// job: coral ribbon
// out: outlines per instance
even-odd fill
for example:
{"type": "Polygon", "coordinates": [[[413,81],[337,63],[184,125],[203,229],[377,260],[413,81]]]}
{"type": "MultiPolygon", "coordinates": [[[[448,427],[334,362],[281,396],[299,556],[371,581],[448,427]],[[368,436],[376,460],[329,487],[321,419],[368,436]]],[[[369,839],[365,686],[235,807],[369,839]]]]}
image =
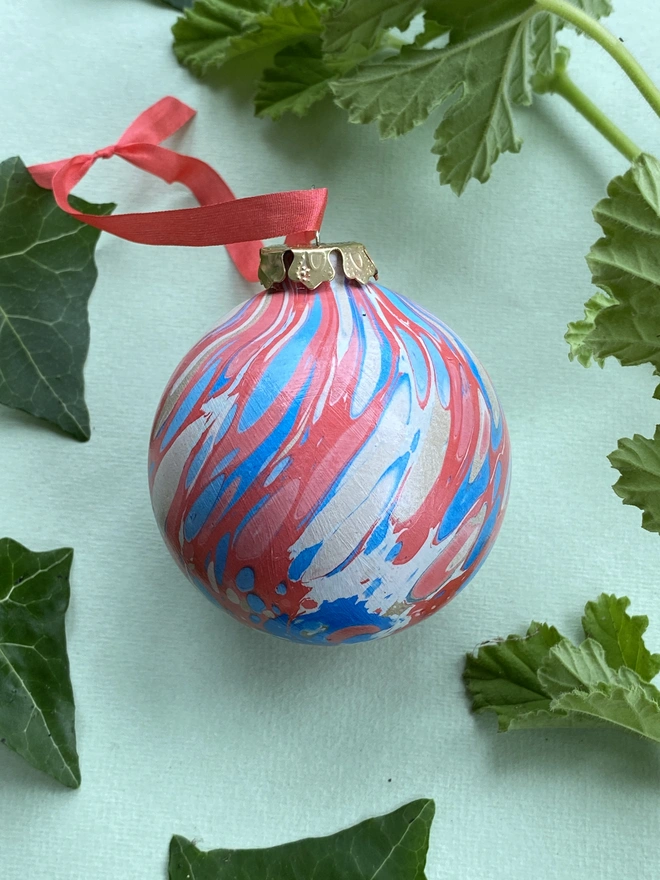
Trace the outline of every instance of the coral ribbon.
{"type": "Polygon", "coordinates": [[[160,146],[160,142],[174,133],[195,115],[195,111],[174,97],[165,97],[140,114],[114,145],[96,151],[56,162],[34,165],[28,169],[37,184],[52,190],[58,206],[81,221],[122,238],[142,244],[191,246],[196,247],[225,245],[239,272],[249,281],[258,281],[259,252],[263,239],[285,236],[289,244],[310,242],[320,228],[327,201],[327,189],[290,191],[237,199],[221,176],[205,162],[160,146]],[[201,207],[153,212],[99,216],[82,213],[69,204],[69,194],[98,159],[105,159],[118,156],[130,163],[171,183],[181,182],[193,193],[201,207]]]}

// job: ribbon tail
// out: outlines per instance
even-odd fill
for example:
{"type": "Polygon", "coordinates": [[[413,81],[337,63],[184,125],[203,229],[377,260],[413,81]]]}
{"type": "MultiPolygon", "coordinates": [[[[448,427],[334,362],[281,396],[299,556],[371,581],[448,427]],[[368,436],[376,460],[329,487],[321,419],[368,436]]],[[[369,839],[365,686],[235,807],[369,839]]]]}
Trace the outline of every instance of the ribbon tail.
{"type": "Polygon", "coordinates": [[[83,154],[61,161],[32,166],[28,169],[38,185],[51,189],[59,207],[82,222],[130,241],[143,244],[200,247],[225,245],[241,276],[252,282],[258,280],[259,254],[263,239],[285,237],[290,245],[308,243],[319,231],[327,201],[327,189],[283,192],[241,199],[237,199],[222,177],[209,165],[200,160],[160,146],[160,142],[175,132],[195,115],[195,110],[169,95],[148,108],[129,126],[116,144],[89,154],[83,154]],[[115,154],[133,165],[170,183],[178,182],[186,186],[199,202],[199,207],[166,211],[97,216],[81,213],[69,203],[69,195],[98,158],[109,158],[115,154]]]}
{"type": "Polygon", "coordinates": [[[193,118],[196,114],[195,110],[173,96],[165,96],[140,114],[121,136],[117,142],[116,147],[124,146],[133,143],[142,143],[157,144],[168,138],[193,118]]]}
{"type": "Polygon", "coordinates": [[[34,165],[28,167],[29,172],[37,184],[43,188],[52,189],[53,179],[59,170],[69,163],[70,159],[66,159],[53,162],[34,165]]]}

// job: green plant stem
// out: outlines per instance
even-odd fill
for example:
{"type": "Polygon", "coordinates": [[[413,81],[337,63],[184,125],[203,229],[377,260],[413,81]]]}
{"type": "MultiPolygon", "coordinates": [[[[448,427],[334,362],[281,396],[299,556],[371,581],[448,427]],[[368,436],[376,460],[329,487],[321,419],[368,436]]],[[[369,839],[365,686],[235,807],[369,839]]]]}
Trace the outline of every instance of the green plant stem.
{"type": "Polygon", "coordinates": [[[606,50],[625,72],[658,116],[660,117],[660,91],[621,40],[616,37],[598,21],[566,0],[536,0],[538,8],[554,14],[575,26],[593,39],[606,50]]]}
{"type": "Polygon", "coordinates": [[[564,98],[575,109],[625,157],[633,163],[643,151],[577,86],[564,69],[565,65],[558,63],[554,73],[546,77],[535,77],[534,88],[536,92],[557,94],[564,98]]]}

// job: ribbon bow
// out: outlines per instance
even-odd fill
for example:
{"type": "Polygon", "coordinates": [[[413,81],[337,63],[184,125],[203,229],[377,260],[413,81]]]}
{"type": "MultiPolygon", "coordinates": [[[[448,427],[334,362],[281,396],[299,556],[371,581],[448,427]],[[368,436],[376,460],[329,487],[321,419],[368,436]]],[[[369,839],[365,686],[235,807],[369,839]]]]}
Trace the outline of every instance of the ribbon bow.
{"type": "Polygon", "coordinates": [[[144,111],[128,128],[115,144],[96,151],[55,162],[35,165],[28,169],[37,184],[52,191],[58,206],[81,221],[122,238],[141,244],[203,247],[225,245],[239,272],[247,281],[257,281],[261,240],[285,236],[289,244],[310,242],[320,228],[327,201],[327,189],[290,191],[237,199],[222,177],[205,162],[158,145],[192,119],[196,111],[174,97],[165,97],[144,111]],[[179,182],[189,188],[199,203],[199,207],[165,211],[97,216],[80,212],[69,203],[69,196],[97,159],[106,159],[116,156],[170,183],[179,182]]]}

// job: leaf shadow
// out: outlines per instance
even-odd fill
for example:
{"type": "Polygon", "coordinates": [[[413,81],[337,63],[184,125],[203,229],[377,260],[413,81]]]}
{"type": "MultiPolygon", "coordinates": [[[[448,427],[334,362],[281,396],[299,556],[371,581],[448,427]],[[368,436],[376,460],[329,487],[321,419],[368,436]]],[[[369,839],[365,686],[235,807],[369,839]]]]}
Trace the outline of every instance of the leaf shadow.
{"type": "Polygon", "coordinates": [[[660,786],[660,746],[637,736],[613,729],[567,729],[496,732],[494,718],[489,712],[475,719],[475,725],[480,728],[479,733],[490,737],[490,770],[501,777],[519,777],[528,779],[542,767],[544,775],[564,780],[568,783],[576,778],[585,779],[588,786],[596,785],[599,780],[609,787],[614,785],[617,790],[629,789],[633,792],[641,787],[657,790],[660,786]]]}
{"type": "Polygon", "coordinates": [[[348,122],[346,114],[332,103],[331,99],[327,97],[310,108],[306,116],[302,118],[289,114],[277,121],[262,119],[261,139],[266,150],[285,155],[289,161],[304,163],[305,171],[320,175],[316,186],[324,186],[328,177],[340,174],[352,174],[351,167],[353,156],[369,147],[384,146],[378,138],[374,126],[370,129],[363,127],[362,137],[357,129],[348,122]],[[324,148],[329,144],[337,144],[338,148],[330,151],[324,148]],[[360,143],[362,139],[373,140],[373,144],[360,143]]]}
{"type": "Polygon", "coordinates": [[[202,86],[216,93],[224,92],[233,105],[236,112],[244,113],[247,106],[251,112],[253,107],[252,100],[261,71],[269,62],[272,53],[265,51],[256,51],[247,56],[231,59],[224,64],[222,68],[206,72],[202,77],[198,77],[183,65],[190,78],[202,86]]]}
{"type": "Polygon", "coordinates": [[[60,438],[74,445],[81,444],[79,440],[53,423],[45,419],[41,419],[26,412],[9,406],[0,405],[0,431],[18,429],[38,434],[46,433],[60,438]]]}
{"type": "Polygon", "coordinates": [[[67,788],[45,773],[41,772],[29,764],[18,754],[4,744],[0,744],[0,776],[3,792],[15,791],[16,795],[23,800],[31,789],[37,797],[59,796],[73,790],[67,788]]]}
{"type": "MultiPolygon", "coordinates": [[[[597,150],[591,150],[579,137],[573,127],[563,124],[559,113],[555,105],[537,98],[532,108],[525,114],[520,115],[527,120],[525,132],[525,147],[533,149],[536,141],[557,154],[561,153],[571,167],[571,173],[577,175],[586,185],[601,190],[604,197],[608,183],[613,176],[612,169],[604,168],[597,150]]],[[[612,154],[616,160],[616,154],[613,150],[612,154]]]]}

